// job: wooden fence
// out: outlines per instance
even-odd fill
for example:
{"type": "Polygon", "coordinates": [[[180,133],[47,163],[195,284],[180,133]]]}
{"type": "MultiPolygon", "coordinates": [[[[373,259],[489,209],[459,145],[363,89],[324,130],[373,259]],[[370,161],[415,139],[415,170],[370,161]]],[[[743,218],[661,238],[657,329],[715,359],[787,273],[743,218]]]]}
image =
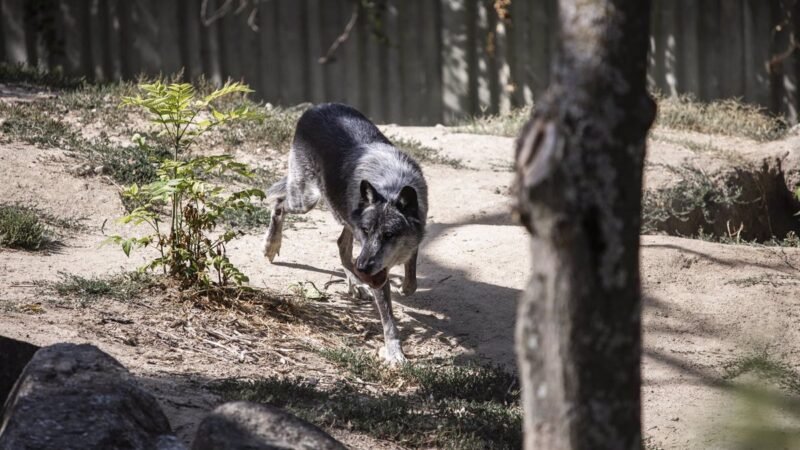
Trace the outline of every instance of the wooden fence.
{"type": "MultiPolygon", "coordinates": [[[[484,112],[494,113],[532,102],[549,83],[549,69],[556,46],[557,0],[512,0],[505,9],[503,0],[386,0],[379,26],[362,10],[351,34],[327,64],[317,62],[345,28],[353,12],[355,0],[248,0],[241,12],[232,11],[206,26],[201,16],[202,0],[0,0],[0,60],[49,68],[61,67],[67,72],[98,81],[135,78],[139,74],[173,73],[183,69],[187,79],[203,75],[216,82],[229,78],[242,79],[255,88],[257,96],[272,103],[286,105],[304,102],[339,101],[353,104],[377,121],[413,124],[433,124],[484,112]]],[[[736,96],[797,120],[796,83],[800,62],[795,56],[793,34],[798,14],[791,15],[796,0],[654,0],[650,83],[667,94],[691,93],[703,100],[736,96]]],[[[209,0],[206,18],[227,1],[209,0]]],[[[231,1],[237,7],[243,0],[231,1]]]]}

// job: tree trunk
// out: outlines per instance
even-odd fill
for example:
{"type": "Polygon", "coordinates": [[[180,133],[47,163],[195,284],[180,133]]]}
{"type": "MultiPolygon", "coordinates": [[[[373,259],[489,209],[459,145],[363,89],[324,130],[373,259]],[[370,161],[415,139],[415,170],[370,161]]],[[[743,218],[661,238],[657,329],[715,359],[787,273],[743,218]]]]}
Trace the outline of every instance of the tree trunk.
{"type": "Polygon", "coordinates": [[[550,86],[518,140],[516,167],[517,212],[532,236],[533,267],[531,280],[518,311],[517,346],[523,391],[525,449],[641,449],[641,316],[639,246],[642,176],[646,136],[655,116],[655,105],[646,90],[646,72],[650,0],[559,0],[560,42],[550,86]]]}

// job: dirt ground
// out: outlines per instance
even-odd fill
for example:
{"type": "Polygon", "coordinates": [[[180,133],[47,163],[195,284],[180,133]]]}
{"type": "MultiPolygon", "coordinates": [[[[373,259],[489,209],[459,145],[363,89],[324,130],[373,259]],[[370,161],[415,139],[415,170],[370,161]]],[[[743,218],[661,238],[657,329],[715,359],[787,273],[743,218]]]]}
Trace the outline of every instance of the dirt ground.
{"type": "MultiPolygon", "coordinates": [[[[179,435],[188,441],[202,414],[219,402],[205,387],[211,380],[228,377],[252,377],[274,373],[314,376],[325,382],[324,366],[294,349],[279,328],[262,330],[263,351],[252,357],[232,354],[200,331],[226,321],[175,303],[166,309],[151,299],[134,302],[103,302],[83,308],[47,300],[35,281],[57,279],[59,272],[83,275],[99,275],[134,269],[145,261],[146,253],[136,252],[127,259],[117,247],[101,245],[106,235],[122,230],[113,221],[124,212],[113,185],[101,177],[76,177],[68,173],[71,161],[59,152],[20,144],[0,145],[0,164],[5,182],[0,183],[0,198],[34,205],[60,217],[85,217],[86,230],[64,237],[63,246],[44,253],[0,250],[0,301],[0,333],[41,345],[64,341],[93,343],[120,360],[159,398],[179,435]],[[206,336],[193,344],[192,336],[206,336]]],[[[663,236],[642,237],[642,262],[644,294],[644,427],[649,448],[731,448],[737,438],[735,428],[748,425],[753,410],[737,396],[735,387],[721,380],[725,363],[764,349],[796,369],[800,364],[800,304],[800,249],[730,245],[663,236]]],[[[510,219],[508,191],[514,140],[508,138],[459,134],[445,128],[386,127],[387,134],[414,138],[466,163],[464,170],[436,164],[423,166],[430,188],[429,226],[420,257],[418,292],[409,298],[394,297],[406,352],[412,360],[434,355],[477,358],[514,367],[513,337],[517,299],[524,288],[530,261],[525,231],[510,219]]],[[[326,210],[311,211],[309,220],[285,231],[281,253],[272,266],[261,255],[261,229],[240,238],[227,248],[234,262],[251,277],[251,285],[285,291],[294,283],[309,281],[326,290],[332,300],[317,307],[350,318],[331,327],[308,325],[309,340],[335,339],[338,329],[363,337],[363,344],[376,352],[382,342],[376,314],[371,305],[347,299],[335,244],[340,228],[326,210]]],[[[766,405],[768,415],[787,433],[800,431],[800,419],[782,402],[766,405]]],[[[332,434],[354,448],[395,448],[392,444],[336,430],[332,434]]],[[[665,143],[651,142],[650,158],[692,158],[691,152],[665,143]]],[[[242,160],[258,161],[254,155],[239,155],[242,160]]]]}

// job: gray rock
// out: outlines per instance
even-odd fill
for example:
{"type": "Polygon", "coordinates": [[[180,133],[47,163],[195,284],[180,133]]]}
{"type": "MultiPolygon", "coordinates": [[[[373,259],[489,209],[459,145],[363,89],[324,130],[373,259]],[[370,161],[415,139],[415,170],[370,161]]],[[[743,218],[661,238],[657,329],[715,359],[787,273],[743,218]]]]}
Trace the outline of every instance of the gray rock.
{"type": "Polygon", "coordinates": [[[219,406],[203,420],[199,427],[191,450],[346,450],[345,446],[317,427],[291,414],[273,406],[248,402],[231,402],[219,406]]]}
{"type": "Polygon", "coordinates": [[[0,406],[2,406],[23,370],[39,347],[29,343],[2,336],[0,336],[0,406]]]}
{"type": "Polygon", "coordinates": [[[153,397],[139,387],[130,373],[115,359],[91,345],[58,344],[40,349],[30,361],[11,392],[3,410],[0,431],[0,449],[145,449],[178,450],[184,448],[172,434],[168,420],[153,397]]]}

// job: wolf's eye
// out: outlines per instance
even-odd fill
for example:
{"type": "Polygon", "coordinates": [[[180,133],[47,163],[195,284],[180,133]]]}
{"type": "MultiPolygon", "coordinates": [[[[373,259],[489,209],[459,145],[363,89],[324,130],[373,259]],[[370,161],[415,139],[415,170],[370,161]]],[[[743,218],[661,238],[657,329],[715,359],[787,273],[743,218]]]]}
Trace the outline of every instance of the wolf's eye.
{"type": "Polygon", "coordinates": [[[369,229],[366,227],[362,227],[361,230],[364,235],[368,235],[369,233],[369,229]]]}

